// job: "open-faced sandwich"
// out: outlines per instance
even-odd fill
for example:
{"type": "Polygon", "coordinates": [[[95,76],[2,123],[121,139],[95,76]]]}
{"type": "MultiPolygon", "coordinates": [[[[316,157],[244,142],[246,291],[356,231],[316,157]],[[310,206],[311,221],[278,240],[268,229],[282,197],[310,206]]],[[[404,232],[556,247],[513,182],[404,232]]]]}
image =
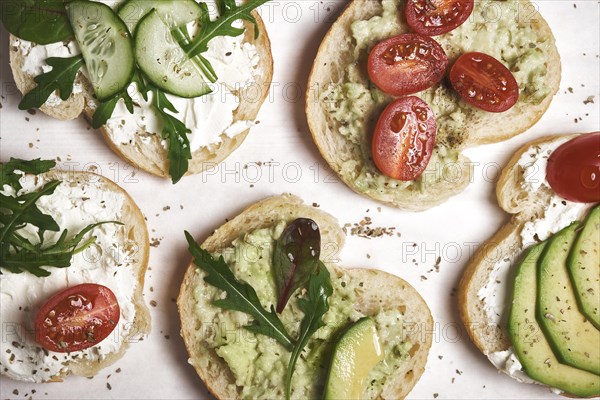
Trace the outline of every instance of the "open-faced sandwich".
{"type": "Polygon", "coordinates": [[[249,131],[268,92],[272,76],[272,60],[268,36],[259,15],[253,10],[268,0],[251,0],[239,6],[232,0],[208,2],[191,0],[80,0],[65,2],[60,0],[9,2],[2,5],[2,21],[10,34],[10,61],[16,85],[25,95],[19,107],[23,109],[38,108],[49,115],[61,119],[73,119],[82,114],[101,130],[110,147],[129,162],[145,171],[177,181],[186,173],[197,173],[221,161],[240,145],[249,131]]]}
{"type": "Polygon", "coordinates": [[[474,343],[499,370],[522,382],[540,383],[551,387],[554,391],[568,396],[589,397],[600,396],[600,132],[596,132],[580,135],[556,136],[534,141],[519,150],[504,169],[497,186],[497,195],[500,206],[513,215],[509,223],[480,248],[466,269],[459,288],[459,304],[461,316],[474,343]]]}
{"type": "Polygon", "coordinates": [[[129,345],[150,331],[150,317],[142,297],[149,248],[147,231],[143,215],[128,194],[113,182],[97,174],[54,170],[55,162],[39,160],[27,161],[12,159],[0,166],[0,315],[3,337],[0,347],[0,373],[14,379],[32,382],[60,381],[68,375],[92,376],[121,357],[129,345]]]}
{"type": "Polygon", "coordinates": [[[212,393],[219,399],[309,399],[404,398],[423,373],[431,341],[432,317],[425,302],[410,284],[397,277],[378,270],[341,268],[333,264],[344,242],[344,235],[336,220],[326,213],[304,205],[300,199],[290,194],[265,199],[250,207],[218,229],[200,246],[187,234],[193,261],[185,275],[178,301],[184,340],[190,356],[189,361],[212,393]]]}
{"type": "Polygon", "coordinates": [[[561,66],[552,32],[533,4],[526,0],[353,0],[329,30],[320,47],[311,72],[307,94],[306,112],[312,136],[326,161],[351,189],[375,200],[406,210],[424,210],[442,202],[467,187],[471,174],[469,160],[461,153],[466,147],[505,140],[526,130],[542,116],[559,87],[561,66]]]}

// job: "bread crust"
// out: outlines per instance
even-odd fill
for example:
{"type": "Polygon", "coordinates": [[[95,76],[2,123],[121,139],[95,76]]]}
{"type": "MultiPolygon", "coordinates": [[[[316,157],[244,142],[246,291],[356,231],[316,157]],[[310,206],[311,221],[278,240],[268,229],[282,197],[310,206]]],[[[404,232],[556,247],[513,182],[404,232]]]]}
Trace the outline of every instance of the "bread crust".
{"type": "MultiPolygon", "coordinates": [[[[326,34],[318,50],[309,78],[305,109],[311,134],[323,157],[344,183],[354,191],[382,203],[408,211],[420,211],[428,209],[445,201],[450,197],[464,190],[471,180],[472,174],[472,165],[469,159],[461,154],[452,166],[455,178],[447,179],[442,174],[442,179],[421,191],[410,188],[400,188],[385,190],[361,190],[353,178],[342,170],[343,163],[348,160],[357,161],[360,168],[365,163],[363,154],[348,144],[348,140],[340,133],[336,124],[329,116],[327,108],[320,97],[326,87],[331,83],[340,83],[344,78],[347,65],[358,62],[353,54],[355,45],[352,38],[350,29],[351,23],[359,19],[365,20],[382,13],[381,0],[352,0],[326,34]]],[[[519,103],[505,113],[486,113],[482,119],[472,117],[464,122],[464,141],[455,148],[459,153],[469,147],[506,140],[527,130],[539,120],[548,108],[554,95],[559,89],[561,73],[560,59],[551,29],[541,15],[537,14],[534,20],[530,21],[534,30],[541,36],[547,38],[550,44],[546,79],[550,92],[538,105],[519,103]]],[[[368,138],[375,121],[365,125],[365,131],[362,136],[368,138]]],[[[396,34],[402,33],[408,30],[404,21],[400,21],[400,27],[396,34]]],[[[526,8],[532,4],[527,0],[519,0],[521,6],[526,8]]],[[[451,64],[457,55],[449,54],[451,64]]]]}
{"type": "MultiPolygon", "coordinates": [[[[380,398],[403,398],[407,395],[423,373],[432,337],[433,320],[425,302],[412,286],[398,277],[378,270],[360,269],[352,269],[346,270],[328,263],[328,267],[333,274],[345,273],[364,282],[365,290],[358,299],[355,308],[368,315],[373,313],[382,303],[399,307],[406,306],[405,318],[421,327],[410,338],[420,345],[413,357],[386,382],[380,398]]],[[[271,226],[279,220],[292,220],[301,216],[311,218],[319,225],[322,237],[322,249],[333,249],[326,259],[336,260],[344,242],[344,235],[337,222],[333,217],[315,208],[304,205],[298,197],[287,194],[266,199],[253,205],[215,231],[201,246],[209,252],[217,252],[231,245],[232,241],[244,233],[271,226]]],[[[240,399],[239,393],[233,389],[235,380],[227,364],[212,350],[192,339],[194,330],[202,329],[202,322],[195,315],[196,304],[193,299],[193,290],[199,285],[206,285],[197,270],[195,264],[191,263],[185,275],[178,299],[178,304],[182,326],[181,333],[190,357],[190,362],[211,393],[220,399],[240,399]]]]}
{"type": "MultiPolygon", "coordinates": [[[[233,112],[233,121],[255,120],[262,105],[268,95],[273,73],[273,62],[270,41],[263,21],[257,12],[253,10],[252,15],[256,20],[260,33],[258,38],[254,38],[254,24],[244,20],[245,32],[244,43],[255,44],[259,60],[257,68],[258,74],[254,76],[255,82],[247,87],[234,92],[240,99],[239,107],[233,112]]],[[[142,141],[140,136],[148,133],[143,131],[138,132],[134,143],[130,144],[118,143],[112,140],[109,128],[105,125],[99,128],[105,141],[114,152],[137,168],[164,178],[169,178],[169,163],[166,150],[161,143],[160,131],[151,136],[150,140],[142,141]]],[[[58,119],[65,120],[73,119],[82,114],[90,123],[96,107],[96,102],[93,97],[93,88],[83,74],[79,74],[77,79],[83,88],[82,92],[72,94],[68,100],[57,106],[44,105],[39,109],[48,115],[58,119]]],[[[241,145],[249,132],[249,128],[239,134],[231,138],[222,133],[220,143],[198,149],[193,152],[186,175],[201,173],[205,170],[213,167],[222,161],[241,145]]],[[[36,86],[33,76],[22,70],[24,59],[18,48],[10,48],[10,64],[17,87],[22,93],[26,93],[36,86]]],[[[11,42],[15,38],[11,35],[11,42]]]]}
{"type": "MultiPolygon", "coordinates": [[[[118,352],[109,354],[100,361],[91,362],[81,359],[70,361],[65,372],[52,377],[48,382],[61,382],[69,375],[91,377],[95,375],[101,370],[114,363],[124,355],[130,343],[137,337],[148,334],[151,328],[151,317],[143,298],[143,291],[149,255],[149,238],[144,216],[135,202],[127,192],[111,180],[95,173],[74,171],[52,170],[43,175],[47,177],[75,184],[82,182],[100,182],[104,190],[121,194],[125,200],[121,209],[122,221],[128,228],[128,239],[135,243],[138,248],[135,266],[137,280],[137,284],[134,289],[132,299],[135,306],[135,315],[129,335],[125,338],[121,347],[118,352]]],[[[0,372],[4,376],[3,371],[0,372]]]]}
{"type": "MultiPolygon", "coordinates": [[[[511,344],[506,327],[492,322],[484,310],[482,302],[478,296],[478,292],[486,285],[497,262],[508,257],[512,262],[506,266],[512,270],[522,255],[524,250],[520,234],[526,222],[540,218],[552,195],[551,191],[542,187],[534,193],[529,193],[522,189],[523,171],[518,162],[522,155],[531,147],[576,137],[579,134],[548,136],[535,140],[524,145],[516,152],[504,168],[498,181],[496,191],[498,202],[501,208],[512,215],[509,222],[501,228],[494,236],[481,246],[468,263],[459,283],[457,299],[460,317],[472,341],[481,352],[487,356],[494,352],[510,350],[511,344]]],[[[567,397],[573,396],[562,394],[567,397]]]]}

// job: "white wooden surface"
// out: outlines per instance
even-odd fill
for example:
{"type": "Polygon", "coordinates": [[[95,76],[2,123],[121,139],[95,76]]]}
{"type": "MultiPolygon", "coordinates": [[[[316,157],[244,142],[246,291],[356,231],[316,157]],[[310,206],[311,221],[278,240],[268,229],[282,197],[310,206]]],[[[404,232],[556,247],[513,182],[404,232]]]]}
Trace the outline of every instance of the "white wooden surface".
{"type": "Polygon", "coordinates": [[[394,227],[402,236],[366,239],[350,235],[340,258],[344,266],[378,268],[400,275],[418,289],[429,304],[436,322],[433,345],[425,373],[408,398],[417,399],[447,398],[454,399],[526,399],[559,398],[540,387],[520,384],[501,374],[472,345],[459,321],[453,291],[472,251],[509,219],[497,206],[494,193],[496,173],[520,145],[543,135],[596,130],[600,129],[599,110],[599,19],[600,3],[596,1],[537,1],[536,5],[553,29],[562,58],[563,77],[560,91],[543,119],[525,134],[504,143],[471,149],[467,154],[477,164],[474,180],[467,190],[440,206],[423,213],[406,213],[380,205],[355,194],[332,175],[313,143],[305,120],[303,94],[312,62],[321,39],[346,2],[338,0],[327,1],[302,0],[298,1],[270,1],[261,11],[271,38],[275,63],[275,75],[270,95],[259,115],[260,124],[253,129],[244,144],[225,162],[209,173],[186,178],[174,186],[169,182],[135,170],[111,152],[100,136],[82,120],[62,122],[50,119],[38,111],[34,116],[16,108],[21,97],[16,90],[9,70],[6,31],[2,29],[0,43],[1,57],[0,161],[7,161],[10,157],[33,158],[60,158],[63,168],[92,169],[116,181],[131,194],[147,217],[151,238],[161,244],[152,248],[145,292],[146,302],[155,301],[157,307],[151,307],[153,330],[147,340],[132,344],[124,358],[92,379],[72,378],[62,383],[33,385],[0,378],[1,399],[170,399],[208,398],[203,385],[187,362],[187,356],[179,331],[179,320],[174,300],[189,260],[183,230],[189,230],[200,239],[251,203],[270,195],[291,192],[303,197],[308,204],[315,203],[338,218],[341,224],[358,222],[369,215],[375,226],[394,227]],[[429,272],[441,256],[439,272],[429,272]],[[583,104],[589,96],[594,96],[594,103],[583,104]]]}

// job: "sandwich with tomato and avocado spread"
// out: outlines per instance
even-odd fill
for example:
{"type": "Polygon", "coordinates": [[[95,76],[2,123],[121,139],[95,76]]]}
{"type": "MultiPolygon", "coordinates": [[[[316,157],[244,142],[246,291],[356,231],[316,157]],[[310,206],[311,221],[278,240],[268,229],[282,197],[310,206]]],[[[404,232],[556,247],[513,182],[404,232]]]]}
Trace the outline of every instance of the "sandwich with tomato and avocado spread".
{"type": "Polygon", "coordinates": [[[126,192],[107,178],[91,173],[54,170],[54,161],[13,159],[0,165],[0,319],[3,337],[0,347],[0,373],[13,379],[31,382],[59,381],[71,374],[90,377],[122,357],[130,344],[141,338],[150,331],[150,317],[142,296],[149,251],[148,235],[143,215],[126,192]]]}
{"type": "Polygon", "coordinates": [[[178,300],[183,337],[189,354],[189,361],[211,392],[219,399],[351,399],[404,398],[423,374],[431,342],[432,318],[426,303],[410,284],[398,277],[378,270],[343,268],[333,265],[344,242],[344,234],[333,217],[315,208],[304,205],[300,199],[291,195],[281,195],[258,202],[218,229],[201,246],[186,232],[193,260],[186,273],[178,300]]]}
{"type": "Polygon", "coordinates": [[[459,286],[458,298],[461,317],[472,340],[497,369],[522,382],[543,384],[560,394],[571,397],[596,397],[600,395],[600,132],[579,135],[562,135],[539,139],[524,146],[515,154],[503,171],[497,186],[497,196],[500,207],[512,215],[511,220],[483,245],[467,266],[459,286]]]}
{"type": "Polygon", "coordinates": [[[248,133],[268,92],[273,72],[270,44],[263,22],[255,9],[269,0],[250,0],[238,6],[234,0],[127,0],[77,1],[46,0],[38,2],[22,1],[2,3],[2,22],[10,34],[10,63],[17,87],[25,94],[19,106],[23,110],[39,108],[48,115],[61,119],[73,119],[82,114],[102,133],[109,146],[124,159],[141,169],[176,182],[185,174],[198,173],[222,161],[241,144],[248,133]]]}
{"type": "Polygon", "coordinates": [[[551,30],[533,4],[526,0],[353,0],[332,26],[320,45],[309,79],[305,111],[313,138],[325,160],[352,190],[383,203],[406,210],[421,211],[437,205],[465,188],[472,174],[470,160],[461,153],[468,147],[505,140],[526,130],[541,118],[559,87],[561,70],[560,59],[551,30]]]}

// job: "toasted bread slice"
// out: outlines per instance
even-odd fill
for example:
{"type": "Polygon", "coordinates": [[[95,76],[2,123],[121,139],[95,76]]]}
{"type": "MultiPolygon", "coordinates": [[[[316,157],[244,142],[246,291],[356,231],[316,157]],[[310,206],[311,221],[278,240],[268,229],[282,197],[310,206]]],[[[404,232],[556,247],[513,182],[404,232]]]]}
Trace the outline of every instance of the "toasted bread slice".
{"type": "MultiPolygon", "coordinates": [[[[256,69],[255,82],[246,88],[239,88],[234,92],[240,99],[239,107],[234,111],[233,122],[246,120],[251,121],[255,119],[268,93],[273,74],[273,63],[269,38],[262,20],[257,12],[252,12],[253,16],[256,20],[260,33],[258,37],[254,38],[254,25],[244,20],[246,30],[243,42],[253,44],[260,59],[256,69]]],[[[134,142],[125,144],[114,141],[112,138],[118,135],[105,125],[100,128],[104,138],[113,151],[136,167],[148,172],[165,178],[169,178],[169,163],[166,149],[162,146],[160,132],[149,132],[139,131],[134,142]]],[[[63,120],[73,119],[82,114],[91,122],[97,104],[93,96],[93,88],[83,74],[79,73],[77,78],[83,89],[83,92],[73,93],[68,100],[54,105],[44,104],[40,109],[45,113],[55,118],[63,120]]],[[[207,147],[203,147],[193,152],[189,165],[188,174],[199,173],[222,161],[242,143],[249,132],[249,128],[234,137],[229,137],[224,133],[220,134],[221,142],[207,147]]],[[[25,94],[35,87],[34,76],[23,70],[24,57],[18,47],[10,46],[10,63],[17,88],[25,94]]],[[[11,36],[11,44],[15,38],[11,36]]]]}
{"type": "MultiPolygon", "coordinates": [[[[348,80],[348,67],[353,65],[352,80],[363,85],[369,85],[366,65],[367,49],[357,49],[357,44],[352,35],[352,22],[360,20],[368,20],[383,13],[382,0],[353,0],[334,23],[323,40],[316,56],[309,79],[306,101],[306,113],[313,138],[322,155],[331,167],[352,190],[388,205],[411,211],[425,210],[443,202],[451,196],[460,192],[468,185],[471,176],[470,161],[460,153],[466,148],[482,144],[503,141],[525,131],[539,120],[547,109],[560,84],[561,67],[560,59],[551,30],[539,13],[526,20],[514,20],[521,30],[531,30],[537,40],[546,44],[547,57],[545,81],[549,91],[538,104],[521,101],[505,113],[487,113],[465,105],[469,111],[460,125],[460,132],[443,132],[439,127],[445,123],[438,118],[438,144],[443,143],[446,150],[457,152],[457,158],[451,162],[449,167],[434,165],[436,181],[417,187],[385,177],[375,167],[371,159],[370,147],[371,137],[381,109],[377,106],[369,108],[362,118],[363,124],[359,133],[362,143],[356,145],[340,132],[341,124],[333,118],[327,103],[333,101],[326,96],[329,85],[340,85],[348,80]],[[373,180],[381,179],[386,183],[365,188],[356,181],[362,170],[373,176],[373,180]]],[[[381,39],[409,31],[404,16],[404,1],[400,1],[398,7],[398,17],[393,28],[382,26],[372,30],[374,37],[381,39]],[[383,37],[379,29],[390,32],[383,37]]],[[[440,40],[452,64],[463,51],[476,51],[476,47],[463,50],[460,45],[447,44],[461,40],[459,35],[451,32],[434,38],[440,40]]],[[[434,87],[445,91],[444,101],[459,102],[458,95],[449,88],[449,82],[443,81],[434,87]]],[[[533,6],[528,0],[512,0],[501,4],[518,3],[519,10],[531,10],[533,6]]],[[[473,15],[465,24],[470,24],[479,18],[473,15]]],[[[485,2],[476,2],[476,10],[479,5],[485,7],[485,2]]],[[[439,162],[432,159],[430,164],[439,162]]]]}
{"type": "MultiPolygon", "coordinates": [[[[511,343],[507,328],[507,317],[515,269],[524,252],[533,243],[525,243],[522,234],[529,225],[545,218],[547,210],[555,207],[556,195],[549,186],[542,185],[534,191],[528,191],[524,187],[526,173],[520,160],[527,151],[547,145],[556,146],[578,135],[559,135],[543,138],[530,142],[519,149],[504,168],[497,184],[497,199],[501,208],[512,215],[510,221],[504,226],[490,239],[480,247],[469,262],[460,281],[458,291],[458,303],[460,316],[471,339],[479,350],[504,372],[497,364],[506,362],[501,355],[499,363],[493,361],[495,353],[508,355],[511,351],[511,343]],[[495,279],[499,293],[486,292],[485,288],[495,279]],[[500,298],[496,300],[482,298],[483,293],[500,298]],[[494,304],[492,314],[486,300],[494,304]]],[[[531,381],[521,370],[508,375],[520,381],[531,381]]],[[[561,222],[564,227],[575,220],[565,220],[561,222]]],[[[534,236],[534,241],[547,239],[545,236],[538,238],[534,236]]],[[[588,205],[581,205],[583,211],[588,205]]],[[[545,176],[545,171],[541,171],[541,176],[545,176]]],[[[542,154],[546,159],[549,154],[542,154]]]]}
{"type": "MultiPolygon", "coordinates": [[[[395,309],[404,314],[404,319],[420,329],[407,330],[408,340],[416,344],[411,357],[385,381],[382,392],[378,394],[378,398],[403,398],[407,395],[423,373],[429,349],[431,345],[431,336],[426,334],[433,326],[431,314],[425,302],[410,284],[395,276],[378,270],[360,269],[343,269],[331,264],[327,266],[333,276],[345,275],[352,279],[358,279],[364,283],[364,290],[357,294],[357,301],[353,308],[363,314],[371,315],[383,307],[395,309]]],[[[206,295],[206,302],[195,302],[193,292],[199,288],[206,290],[212,289],[203,279],[204,273],[197,273],[198,269],[192,262],[182,284],[178,302],[182,327],[181,333],[184,339],[190,357],[189,361],[208,388],[219,399],[236,399],[241,397],[233,374],[223,359],[218,356],[214,349],[207,347],[202,337],[205,322],[198,317],[198,312],[213,307],[206,295]]],[[[279,221],[291,221],[300,217],[306,217],[315,220],[320,228],[323,243],[330,249],[335,248],[335,253],[328,256],[334,260],[344,244],[344,235],[337,222],[333,217],[315,208],[304,205],[299,198],[291,195],[283,195],[266,199],[251,206],[236,217],[218,229],[202,244],[203,248],[212,253],[221,251],[231,245],[233,240],[257,229],[268,227],[279,221]]],[[[283,387],[279,390],[283,398],[283,387]]]]}
{"type": "MultiPolygon", "coordinates": [[[[108,239],[113,249],[100,248],[99,256],[112,260],[114,249],[121,249],[127,258],[127,262],[120,260],[120,266],[113,262],[104,273],[111,278],[114,285],[106,283],[89,281],[89,271],[76,270],[76,265],[63,269],[48,267],[50,274],[48,278],[35,278],[41,280],[53,278],[59,279],[58,274],[67,274],[67,283],[74,285],[78,282],[106,284],[118,297],[122,293],[133,304],[119,304],[122,310],[120,324],[105,341],[114,340],[115,335],[120,335],[122,342],[118,350],[108,353],[102,358],[87,359],[78,352],[71,353],[59,372],[44,381],[61,381],[70,374],[88,377],[94,376],[102,369],[112,364],[124,355],[129,345],[150,331],[150,315],[143,298],[143,289],[149,254],[149,245],[148,234],[144,217],[134,200],[120,187],[109,179],[94,173],[53,170],[36,178],[46,180],[60,180],[69,187],[85,188],[92,186],[97,190],[114,194],[122,198],[122,206],[120,210],[114,210],[123,224],[117,228],[114,235],[108,239]],[[131,281],[118,278],[124,275],[123,268],[129,268],[128,276],[131,281]],[[128,315],[125,321],[123,311],[126,307],[128,315]]],[[[66,286],[57,286],[55,281],[42,284],[41,292],[36,292],[32,298],[43,301],[66,286]]],[[[32,354],[37,357],[43,354],[37,369],[44,369],[43,360],[53,358],[53,353],[44,352],[33,342],[34,338],[27,335],[19,340],[27,341],[27,345],[40,349],[32,354]]],[[[24,329],[31,329],[36,311],[42,304],[36,301],[28,313],[22,317],[23,321],[9,321],[24,324],[24,329]]],[[[5,273],[0,276],[1,283],[9,286],[8,280],[14,278],[22,280],[17,274],[5,273]]],[[[3,365],[0,372],[14,379],[20,378],[13,373],[9,365],[3,365]]],[[[53,210],[53,217],[58,220],[61,208],[66,205],[55,204],[53,210]]],[[[31,376],[21,376],[22,380],[40,382],[40,378],[33,373],[31,376]]],[[[93,258],[92,269],[101,268],[99,259],[93,258]]],[[[94,229],[91,234],[98,236],[102,234],[102,230],[94,229]]],[[[74,230],[74,226],[61,226],[62,229],[74,230]]],[[[23,286],[22,291],[32,290],[23,286]]]]}

